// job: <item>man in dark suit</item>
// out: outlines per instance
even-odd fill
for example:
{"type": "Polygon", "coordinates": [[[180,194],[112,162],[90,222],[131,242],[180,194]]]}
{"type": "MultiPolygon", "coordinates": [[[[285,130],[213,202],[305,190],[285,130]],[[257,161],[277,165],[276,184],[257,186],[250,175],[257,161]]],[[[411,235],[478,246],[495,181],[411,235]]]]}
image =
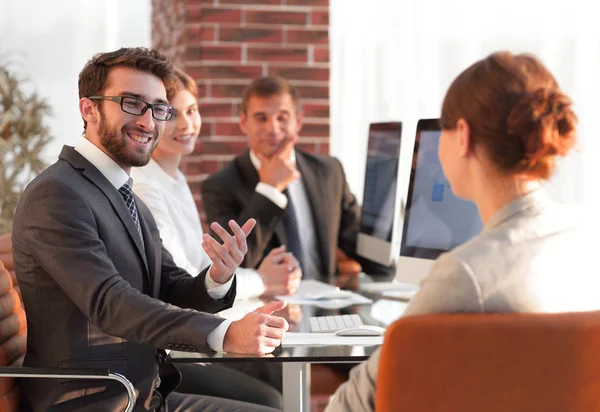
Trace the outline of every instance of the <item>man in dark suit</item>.
{"type": "MultiPolygon", "coordinates": [[[[172,392],[180,379],[176,369],[161,362],[164,357],[162,348],[192,351],[208,349],[258,354],[271,351],[278,345],[288,326],[284,319],[269,314],[280,309],[286,304],[275,301],[233,323],[211,314],[231,306],[235,295],[235,271],[247,250],[246,238],[255,223],[250,219],[241,227],[234,222],[228,224],[233,236],[216,223],[211,226],[224,243],[205,235],[203,246],[213,264],[194,278],[175,265],[170,254],[162,245],[156,224],[148,208],[130,192],[130,167],[146,165],[166,123],[173,113],[167,101],[173,74],[171,64],[158,52],[136,47],[97,55],[86,64],[79,77],[80,112],[84,122],[85,135],[74,148],[65,145],[58,161],[33,180],[24,193],[16,213],[13,230],[13,247],[15,266],[27,314],[28,342],[24,366],[56,366],[68,368],[106,368],[124,375],[132,382],[138,393],[137,411],[158,410],[262,410],[266,408],[234,401],[172,392]]],[[[22,383],[23,410],[119,410],[124,404],[124,389],[99,381],[53,381],[27,380],[22,383]]]]}
{"type": "Polygon", "coordinates": [[[248,252],[242,264],[246,267],[256,268],[270,250],[284,243],[301,263],[304,278],[327,280],[336,273],[336,248],[340,248],[347,254],[360,262],[365,272],[374,274],[389,273],[390,269],[356,256],[356,239],[359,228],[360,210],[355,198],[350,191],[340,161],[327,155],[306,153],[294,147],[303,123],[303,114],[300,109],[296,89],[285,79],[278,77],[265,77],[254,80],[244,93],[240,110],[240,127],[248,137],[250,149],[237,157],[220,171],[207,178],[202,187],[204,207],[208,219],[222,224],[232,219],[240,222],[254,216],[258,224],[248,238],[248,252]]]}

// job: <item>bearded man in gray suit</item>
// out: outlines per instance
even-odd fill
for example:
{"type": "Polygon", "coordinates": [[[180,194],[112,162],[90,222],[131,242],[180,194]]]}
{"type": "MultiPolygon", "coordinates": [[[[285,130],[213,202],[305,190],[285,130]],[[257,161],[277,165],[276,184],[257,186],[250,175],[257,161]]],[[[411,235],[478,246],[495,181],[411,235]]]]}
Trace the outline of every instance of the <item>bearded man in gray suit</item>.
{"type": "MultiPolygon", "coordinates": [[[[205,235],[203,246],[213,263],[195,278],[175,265],[170,254],[162,245],[156,224],[149,210],[131,191],[130,167],[146,165],[173,110],[167,103],[174,71],[171,64],[158,52],[140,47],[96,55],[86,64],[79,77],[79,109],[84,122],[85,134],[74,147],[64,147],[58,161],[33,180],[26,190],[17,209],[13,231],[13,247],[16,273],[21,287],[28,322],[28,343],[24,366],[79,368],[107,368],[128,377],[139,393],[135,411],[182,410],[253,410],[255,406],[229,400],[174,393],[180,376],[173,366],[163,363],[164,348],[192,351],[209,349],[258,354],[272,351],[279,344],[288,326],[285,320],[270,314],[286,305],[281,302],[272,302],[234,322],[210,314],[230,307],[235,297],[235,271],[247,251],[246,238],[256,223],[251,218],[241,227],[234,222],[229,223],[233,236],[217,223],[210,226],[224,243],[205,235]]],[[[22,384],[23,410],[118,410],[125,402],[123,389],[98,381],[53,381],[25,380],[22,384]]]]}

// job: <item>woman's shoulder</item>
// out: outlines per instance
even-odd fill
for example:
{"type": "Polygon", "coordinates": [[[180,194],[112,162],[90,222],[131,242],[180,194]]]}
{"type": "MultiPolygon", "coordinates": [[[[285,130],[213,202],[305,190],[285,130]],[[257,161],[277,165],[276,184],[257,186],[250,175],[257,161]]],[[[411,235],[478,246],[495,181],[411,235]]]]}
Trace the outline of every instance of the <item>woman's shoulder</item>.
{"type": "Polygon", "coordinates": [[[562,238],[567,243],[575,241],[580,237],[583,242],[585,237],[583,233],[589,230],[591,220],[584,207],[553,202],[543,209],[530,211],[518,214],[493,227],[485,227],[480,234],[450,251],[448,255],[472,267],[494,267],[503,266],[503,262],[510,260],[514,263],[515,259],[525,258],[530,254],[534,254],[543,249],[547,242],[560,242],[562,238]]]}

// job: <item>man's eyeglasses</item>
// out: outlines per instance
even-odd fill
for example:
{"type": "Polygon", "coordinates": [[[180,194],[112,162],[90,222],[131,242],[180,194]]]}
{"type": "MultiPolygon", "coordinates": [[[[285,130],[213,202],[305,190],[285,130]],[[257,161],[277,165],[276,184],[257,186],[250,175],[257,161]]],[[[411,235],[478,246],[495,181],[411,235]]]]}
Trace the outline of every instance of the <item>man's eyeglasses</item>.
{"type": "Polygon", "coordinates": [[[107,100],[119,103],[123,112],[134,115],[143,115],[149,107],[152,112],[152,117],[157,120],[162,121],[166,121],[171,119],[174,113],[174,108],[168,104],[160,103],[151,104],[137,98],[124,96],[89,96],[89,100],[107,100]]]}

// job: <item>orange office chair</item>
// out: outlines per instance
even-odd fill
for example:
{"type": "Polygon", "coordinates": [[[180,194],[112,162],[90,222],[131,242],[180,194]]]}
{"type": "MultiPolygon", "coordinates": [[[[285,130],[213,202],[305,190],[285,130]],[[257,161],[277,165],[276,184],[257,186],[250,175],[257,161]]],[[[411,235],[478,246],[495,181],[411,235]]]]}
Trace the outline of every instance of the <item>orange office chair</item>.
{"type": "Polygon", "coordinates": [[[348,257],[339,247],[336,251],[336,256],[337,268],[339,275],[346,276],[355,276],[359,275],[362,270],[361,265],[357,261],[353,259],[348,257]]]}
{"type": "Polygon", "coordinates": [[[376,410],[382,412],[394,411],[495,412],[519,411],[536,412],[579,412],[600,411],[600,312],[552,314],[440,314],[406,317],[395,322],[387,331],[381,354],[377,384],[376,410]]]}
{"type": "MultiPolygon", "coordinates": [[[[105,369],[88,369],[84,370],[59,368],[43,368],[23,367],[22,365],[26,350],[26,334],[27,330],[26,317],[20,294],[13,285],[16,285],[16,278],[13,271],[9,272],[0,259],[0,412],[15,412],[19,410],[20,402],[20,396],[19,387],[15,378],[90,379],[104,379],[115,380],[124,385],[128,395],[128,404],[125,411],[132,411],[135,404],[137,395],[132,384],[123,376],[105,369]]],[[[10,235],[1,235],[0,240],[0,257],[6,259],[12,270],[12,256],[10,235]]]]}

